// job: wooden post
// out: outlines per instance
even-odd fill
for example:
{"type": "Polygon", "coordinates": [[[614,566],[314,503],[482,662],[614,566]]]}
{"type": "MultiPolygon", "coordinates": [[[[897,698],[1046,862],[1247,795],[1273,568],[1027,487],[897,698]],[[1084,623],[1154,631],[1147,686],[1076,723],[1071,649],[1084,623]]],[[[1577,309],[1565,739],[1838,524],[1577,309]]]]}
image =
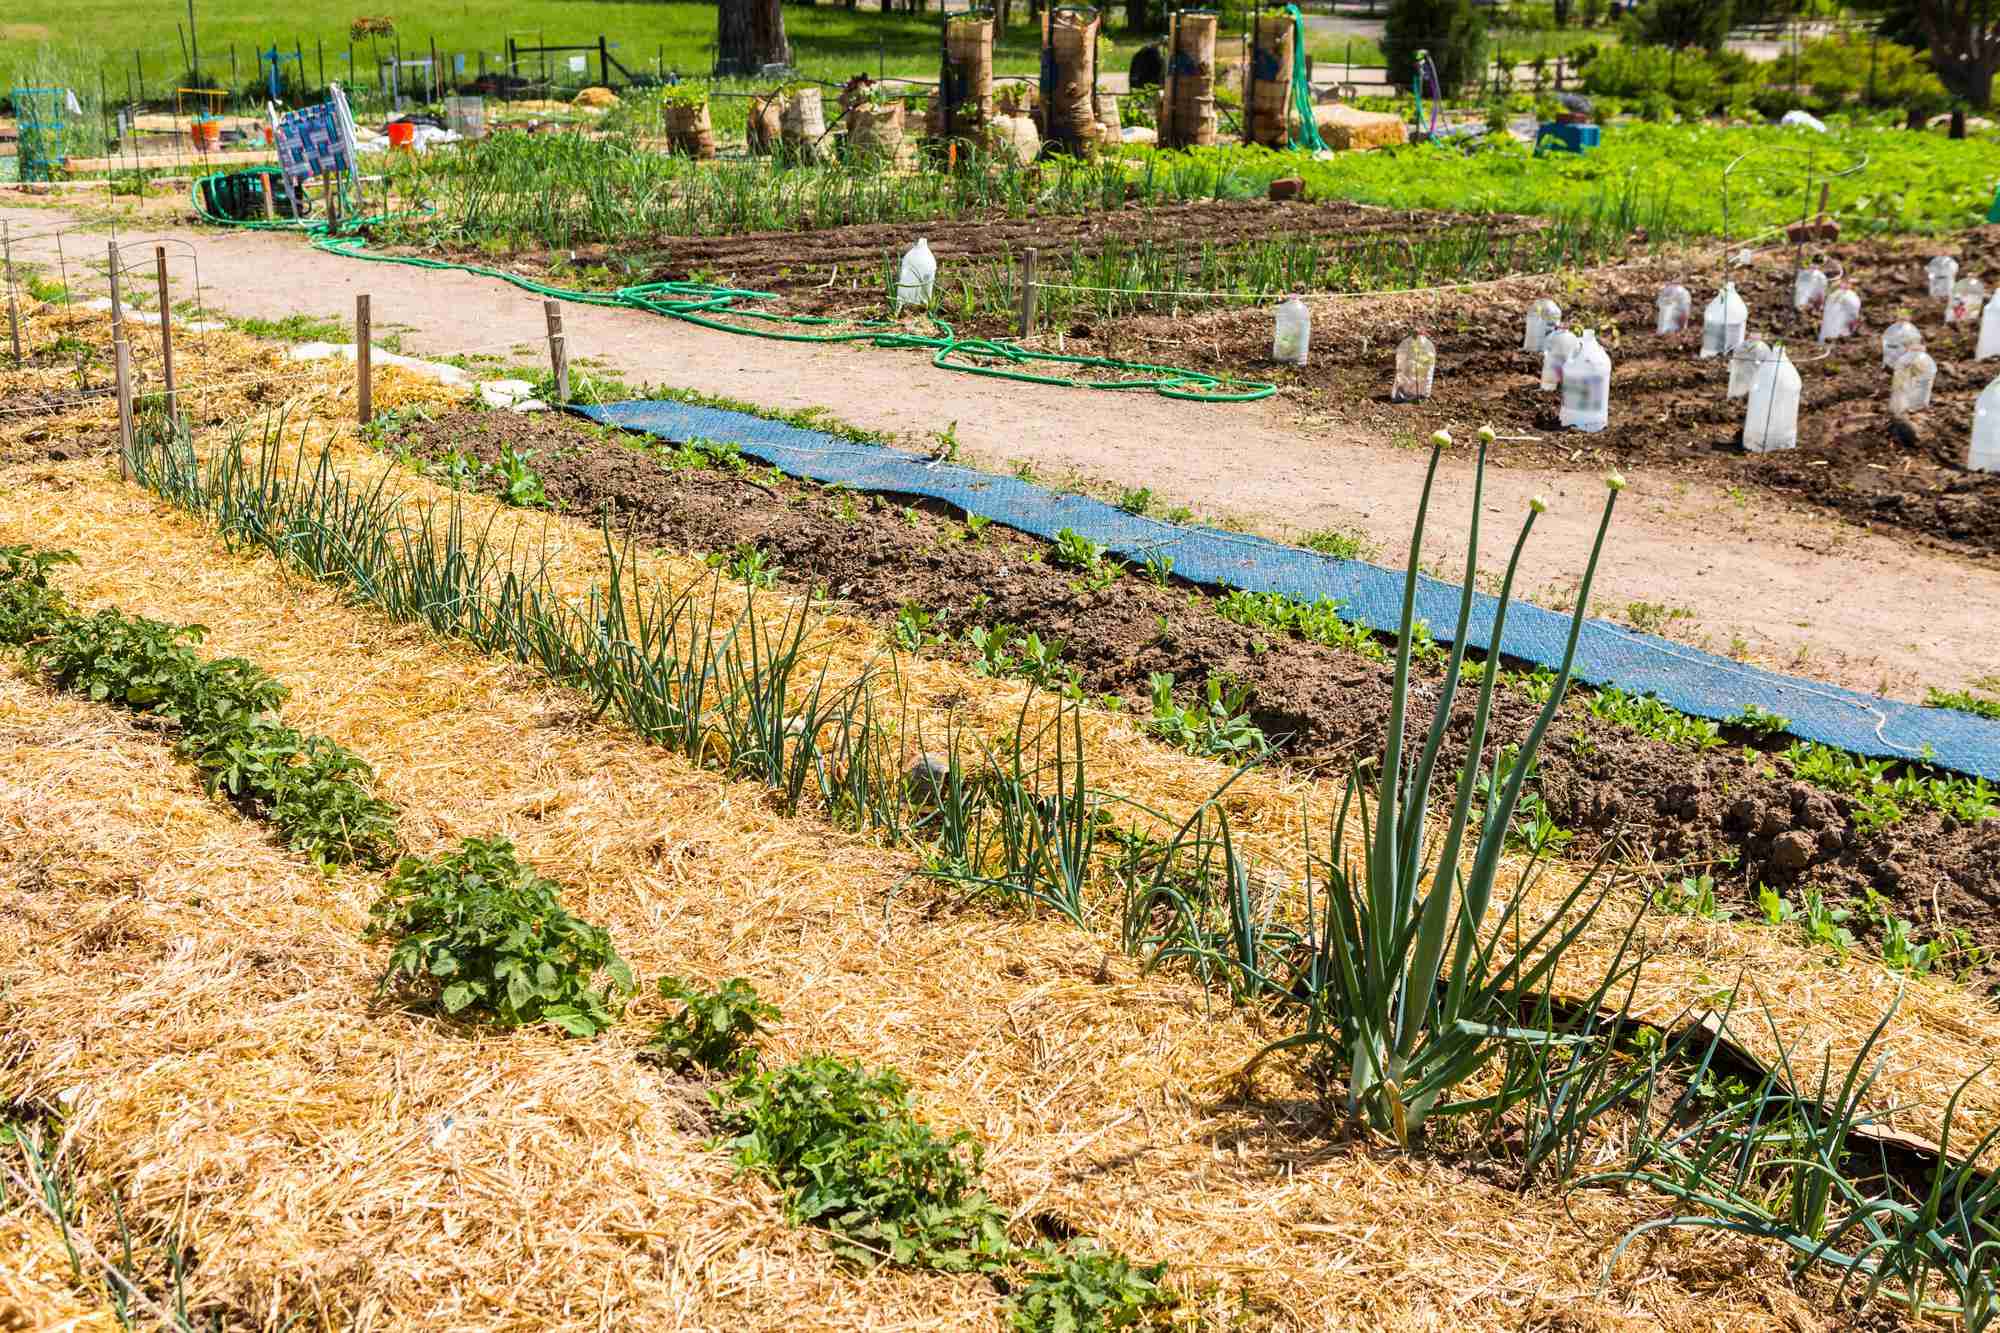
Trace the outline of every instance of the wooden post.
{"type": "Polygon", "coordinates": [[[121,263],[117,242],[113,240],[108,243],[108,268],[110,291],[112,333],[114,342],[121,342],[125,339],[121,287],[121,263]]]}
{"type": "Polygon", "coordinates": [[[8,311],[13,358],[17,367],[22,364],[23,358],[19,316],[14,274],[11,258],[11,241],[8,235],[8,222],[0,219],[0,257],[4,257],[4,278],[7,290],[8,311]]]}
{"type": "Polygon", "coordinates": [[[339,199],[336,174],[330,172],[321,174],[324,185],[329,234],[337,234],[340,226],[339,199]]]}
{"type": "Polygon", "coordinates": [[[357,371],[357,396],[359,424],[365,428],[372,422],[372,370],[371,341],[372,333],[371,300],[369,294],[359,294],[356,299],[355,334],[356,338],[355,351],[357,371]]]}
{"type": "Polygon", "coordinates": [[[560,302],[549,298],[544,304],[557,404],[566,406],[570,397],[569,371],[560,302]]]}
{"type": "Polygon", "coordinates": [[[130,345],[121,337],[114,343],[116,390],[121,448],[120,453],[121,480],[129,477],[129,458],[134,442],[131,381],[130,345]]]}
{"type": "Polygon", "coordinates": [[[171,304],[169,291],[167,257],[164,245],[157,245],[155,249],[159,307],[159,316],[166,408],[169,420],[177,420],[177,398],[171,327],[171,304]]]}
{"type": "Polygon", "coordinates": [[[275,219],[276,214],[273,190],[270,172],[259,171],[258,175],[261,183],[263,216],[265,221],[271,221],[275,219]]]}
{"type": "Polygon", "coordinates": [[[1034,331],[1036,308],[1036,276],[1038,253],[1036,247],[1029,247],[1024,250],[1019,301],[1020,336],[1024,339],[1033,335],[1034,331]]]}

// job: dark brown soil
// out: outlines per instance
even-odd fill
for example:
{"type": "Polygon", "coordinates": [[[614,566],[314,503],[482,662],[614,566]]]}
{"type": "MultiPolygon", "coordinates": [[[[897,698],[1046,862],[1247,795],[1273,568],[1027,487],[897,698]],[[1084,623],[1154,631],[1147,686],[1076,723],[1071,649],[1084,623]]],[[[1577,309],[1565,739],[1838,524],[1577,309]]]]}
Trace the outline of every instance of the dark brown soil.
{"type": "MultiPolygon", "coordinates": [[[[687,280],[778,294],[785,312],[867,318],[880,317],[890,265],[921,235],[944,267],[972,259],[1018,257],[1028,246],[1065,259],[1073,250],[1093,255],[1111,244],[1143,243],[1188,249],[1311,234],[1360,244],[1381,236],[1401,240],[1427,232],[1480,226],[1502,237],[1526,237],[1549,226],[1544,220],[1510,216],[1479,217],[1336,202],[1312,203],[1221,200],[1165,206],[1130,205],[1110,211],[855,224],[796,231],[668,238],[656,248],[582,248],[557,255],[524,253],[509,257],[508,268],[539,277],[559,276],[570,283],[598,268],[613,273],[614,284],[687,280]]],[[[1339,253],[1337,245],[1325,251],[1329,262],[1339,253]]],[[[996,325],[981,332],[1007,332],[996,325]]]]}
{"type": "Polygon", "coordinates": [[[1296,370],[1268,365],[1269,311],[1224,311],[1176,332],[1161,318],[1132,323],[1123,331],[1161,358],[1202,370],[1257,374],[1298,394],[1307,408],[1422,436],[1441,425],[1465,431],[1490,422],[1503,436],[1498,456],[1537,466],[1675,473],[1774,491],[1899,538],[1981,557],[2000,555],[2000,476],[1964,470],[1974,399],[2000,372],[2000,364],[1973,361],[1978,321],[1944,324],[1942,303],[1927,296],[1924,264],[1936,252],[1956,255],[1962,276],[2000,277],[2000,227],[1983,227],[1940,241],[1869,241],[1833,246],[1817,262],[1832,277],[1843,270],[1863,298],[1863,324],[1854,336],[1823,346],[1817,343],[1818,317],[1792,310],[1793,253],[1767,252],[1737,278],[1754,335],[1785,342],[1803,380],[1798,450],[1753,456],[1740,448],[1745,401],[1726,398],[1727,363],[1697,358],[1701,312],[1716,290],[1718,273],[1712,260],[1697,272],[1667,257],[1579,273],[1581,296],[1550,290],[1577,327],[1595,328],[1613,360],[1611,423],[1589,436],[1560,429],[1556,395],[1539,390],[1539,359],[1520,350],[1523,312],[1534,291],[1524,284],[1433,297],[1420,313],[1406,302],[1359,300],[1340,303],[1335,320],[1322,313],[1309,366],[1296,370]],[[1889,372],[1882,366],[1881,334],[1902,313],[1917,325],[1938,367],[1932,405],[1905,421],[1888,413],[1889,372]],[[1438,351],[1434,397],[1423,403],[1391,403],[1389,395],[1396,343],[1421,325],[1438,351]],[[1655,336],[1655,298],[1664,281],[1681,281],[1695,297],[1691,328],[1680,335],[1655,336]]]}
{"type": "MultiPolygon", "coordinates": [[[[786,583],[823,586],[833,596],[885,622],[908,604],[934,611],[945,640],[936,650],[963,657],[966,628],[1004,623],[1060,641],[1087,689],[1147,710],[1150,673],[1173,672],[1184,691],[1218,675],[1252,687],[1251,716],[1292,764],[1336,771],[1379,746],[1385,726],[1391,673],[1359,655],[1233,624],[1183,585],[1159,587],[1134,574],[1096,591],[1041,559],[1045,544],[994,526],[972,541],[958,516],[929,501],[907,506],[890,497],[838,493],[794,479],[697,468],[674,470],[603,430],[570,418],[469,412],[410,426],[399,442],[427,460],[455,450],[492,463],[506,446],[529,450],[556,507],[592,517],[608,509],[614,522],[661,546],[705,554],[752,542],[775,560],[786,583]]],[[[1540,792],[1555,823],[1573,834],[1566,854],[1587,858],[1607,850],[1667,879],[1711,873],[1725,897],[1754,904],[1756,886],[1819,887],[1831,900],[1875,887],[1927,935],[1940,924],[1964,926],[1992,957],[2000,947],[2000,820],[1966,826],[1924,809],[1872,834],[1857,827],[1848,800],[1769,773],[1783,764],[1742,750],[1754,737],[1732,733],[1726,746],[1701,752],[1641,738],[1570,702],[1548,734],[1539,758],[1540,792]]],[[[1507,689],[1496,695],[1496,740],[1511,744],[1525,736],[1537,709],[1523,691],[1507,689]]],[[[1452,733],[1461,745],[1471,723],[1472,697],[1461,692],[1452,733]]],[[[1465,756],[1448,745],[1441,772],[1454,772],[1465,756]]]]}

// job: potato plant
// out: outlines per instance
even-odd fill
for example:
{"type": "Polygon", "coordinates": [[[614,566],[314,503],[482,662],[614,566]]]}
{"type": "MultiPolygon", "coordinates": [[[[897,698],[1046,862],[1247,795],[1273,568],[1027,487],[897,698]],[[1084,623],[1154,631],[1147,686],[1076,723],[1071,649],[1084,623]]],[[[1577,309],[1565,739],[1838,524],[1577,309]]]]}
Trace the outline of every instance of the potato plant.
{"type": "Polygon", "coordinates": [[[548,1023],[573,1036],[592,1036],[613,1024],[636,985],[629,967],[612,946],[608,932],[573,916],[560,900],[559,887],[520,862],[506,839],[465,839],[458,851],[438,858],[404,858],[372,908],[368,938],[393,940],[391,956],[377,992],[398,986],[424,1003],[434,1003],[449,1015],[511,1027],[548,1023]]]}

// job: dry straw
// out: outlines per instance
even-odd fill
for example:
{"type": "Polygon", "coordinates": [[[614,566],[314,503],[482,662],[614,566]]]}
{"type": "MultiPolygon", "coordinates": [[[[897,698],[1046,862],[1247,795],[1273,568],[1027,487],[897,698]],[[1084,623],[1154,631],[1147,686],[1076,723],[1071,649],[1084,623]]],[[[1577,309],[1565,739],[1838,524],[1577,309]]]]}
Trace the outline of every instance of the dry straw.
{"type": "MultiPolygon", "coordinates": [[[[1413,1159],[1338,1140],[1282,1072],[1247,1094],[1232,1075],[1275,1030],[1172,976],[1141,977],[1108,935],[946,901],[906,883],[911,857],[771,810],[763,788],[724,781],[607,723],[531,673],[393,625],[258,557],[225,555],[210,532],[117,480],[103,460],[7,466],[0,539],[76,548],[85,562],[68,584],[82,601],[213,627],[210,651],[246,655],[294,688],[286,720],[349,745],[375,763],[413,849],[431,851],[461,836],[507,834],[645,974],[748,975],[786,1010],[775,1057],[822,1049],[902,1068],[934,1118],[971,1127],[987,1144],[994,1195],[1024,1224],[1051,1216],[1147,1259],[1166,1259],[1199,1312],[1276,1327],[1801,1327],[1815,1318],[1775,1254],[1717,1238],[1656,1237],[1601,1280],[1610,1246],[1665,1205],[1649,1196],[1514,1194],[1469,1165],[1413,1159]]],[[[12,1053],[0,1094],[73,1110],[69,1136],[94,1241],[111,1239],[111,1193],[150,1237],[184,1236],[203,1258],[190,1285],[255,1325],[301,1311],[334,1327],[941,1327],[992,1322],[998,1298],[971,1280],[845,1271],[781,1221],[771,1198],[706,1147],[697,1091],[637,1066],[644,1012],[602,1042],[472,1037],[368,1002],[379,953],[358,939],[373,883],[311,872],[248,822],[205,800],[162,743],[122,716],[12,678],[0,683],[0,1020],[12,1053]]],[[[1836,966],[1785,932],[1668,918],[1642,927],[1655,950],[1637,1008],[1662,1019],[1750,975],[1782,1034],[1808,1052],[1857,1050],[1899,983],[1867,959],[1836,966]]],[[[1928,1133],[1951,1087],[1981,1067],[2000,1036],[2000,1017],[1952,986],[1911,984],[1878,1087],[1905,1128],[1928,1133]]],[[[1220,784],[1223,769],[1143,740],[1130,719],[1094,712],[1085,728],[1096,781],[1185,811],[1220,784]]],[[[1268,862],[1298,873],[1300,810],[1326,811],[1323,785],[1275,771],[1250,775],[1230,796],[1230,815],[1268,862]]],[[[904,662],[902,682],[931,725],[950,710],[989,731],[1011,724],[1020,691],[941,662],[904,662]]],[[[600,545],[584,526],[501,511],[495,521],[547,533],[558,577],[578,595],[604,572],[600,545]]],[[[879,630],[835,615],[814,636],[833,676],[848,680],[882,659],[879,630]]],[[[1577,986],[1610,955],[1638,899],[1619,896],[1569,963],[1577,986]]],[[[1988,1081],[1967,1098],[1974,1126],[2000,1120],[2000,1097],[1988,1081]]],[[[700,575],[693,561],[660,558],[645,573],[677,584],[700,575]]],[[[1576,872],[1557,865],[1531,894],[1552,902],[1576,872]]],[[[1761,1019],[1736,1025],[1742,1044],[1771,1055],[1761,1019]]],[[[360,476],[387,463],[351,452],[342,465],[360,476]]]]}

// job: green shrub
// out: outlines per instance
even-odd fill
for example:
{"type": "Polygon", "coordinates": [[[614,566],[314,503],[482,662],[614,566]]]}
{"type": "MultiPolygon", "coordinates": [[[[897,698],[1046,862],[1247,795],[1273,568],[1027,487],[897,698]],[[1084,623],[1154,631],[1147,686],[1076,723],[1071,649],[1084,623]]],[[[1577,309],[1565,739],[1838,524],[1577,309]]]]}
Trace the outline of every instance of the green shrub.
{"type": "Polygon", "coordinates": [[[661,1022],[645,1049],[646,1056],[681,1071],[738,1072],[752,1068],[757,1061],[752,1042],[780,1014],[776,1007],[762,1000],[745,978],[733,978],[714,991],[703,991],[675,977],[660,977],[656,987],[663,998],[683,1004],[681,1009],[661,1022]]]}
{"type": "Polygon", "coordinates": [[[372,910],[367,937],[392,939],[394,948],[378,989],[385,992],[395,981],[454,1015],[483,1018],[505,1027],[547,1022],[576,1037],[593,1035],[612,1024],[635,985],[629,968],[612,947],[607,931],[571,916],[560,900],[558,886],[519,862],[509,841],[466,839],[458,852],[434,859],[404,858],[372,910]]]}
{"type": "Polygon", "coordinates": [[[831,1056],[813,1055],[773,1071],[748,1071],[712,1095],[739,1165],[767,1174],[786,1194],[786,1211],[792,1222],[820,1227],[833,1234],[836,1252],[861,1263],[888,1261],[955,1272],[992,1271],[1003,1265],[1011,1253],[1004,1217],[977,1185],[982,1151],[964,1130],[941,1137],[914,1115],[905,1081],[891,1069],[872,1074],[831,1056]]]}

